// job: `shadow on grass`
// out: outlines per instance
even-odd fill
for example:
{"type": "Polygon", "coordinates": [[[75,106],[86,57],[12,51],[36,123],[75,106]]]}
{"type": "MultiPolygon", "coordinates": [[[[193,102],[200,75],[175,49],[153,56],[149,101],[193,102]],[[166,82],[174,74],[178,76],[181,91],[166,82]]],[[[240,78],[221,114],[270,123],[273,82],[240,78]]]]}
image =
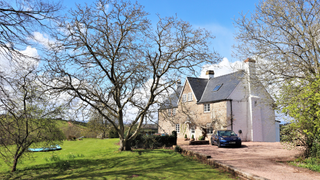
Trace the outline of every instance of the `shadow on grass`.
{"type": "MultiPolygon", "coordinates": [[[[84,159],[62,160],[58,162],[50,163],[44,165],[31,167],[15,173],[7,173],[4,179],[56,179],[54,178],[63,179],[94,179],[98,178],[105,179],[109,178],[113,179],[117,178],[124,179],[136,177],[141,177],[147,179],[158,179],[165,178],[174,179],[175,175],[188,178],[190,174],[199,173],[207,173],[208,169],[201,166],[197,166],[195,161],[190,159],[181,157],[180,155],[172,151],[146,150],[134,150],[130,156],[119,153],[115,156],[101,159],[84,159]]],[[[222,173],[218,171],[218,176],[222,173]]],[[[222,176],[226,178],[226,175],[222,176]]]]}

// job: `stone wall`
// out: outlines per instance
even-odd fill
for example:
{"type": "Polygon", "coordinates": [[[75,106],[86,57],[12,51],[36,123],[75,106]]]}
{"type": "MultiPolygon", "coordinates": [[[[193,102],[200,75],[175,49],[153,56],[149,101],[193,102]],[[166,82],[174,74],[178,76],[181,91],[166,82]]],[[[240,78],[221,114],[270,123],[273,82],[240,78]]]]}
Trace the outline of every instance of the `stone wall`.
{"type": "MultiPolygon", "coordinates": [[[[202,136],[202,131],[200,127],[212,127],[215,129],[227,129],[230,124],[230,114],[228,117],[228,110],[227,101],[223,101],[214,103],[210,103],[210,112],[204,112],[204,104],[198,104],[195,96],[194,95],[188,82],[186,82],[182,94],[186,94],[187,98],[187,102],[182,102],[182,99],[180,99],[176,113],[174,116],[168,116],[168,110],[163,110],[159,111],[159,133],[166,133],[170,134],[173,130],[177,129],[175,124],[180,124],[180,131],[178,134],[177,132],[178,138],[184,138],[186,133],[188,138],[191,138],[191,134],[190,129],[192,126],[195,127],[195,140],[202,136]],[[188,101],[188,93],[192,92],[192,101],[188,101]]],[[[211,136],[209,133],[209,138],[211,136]]]]}

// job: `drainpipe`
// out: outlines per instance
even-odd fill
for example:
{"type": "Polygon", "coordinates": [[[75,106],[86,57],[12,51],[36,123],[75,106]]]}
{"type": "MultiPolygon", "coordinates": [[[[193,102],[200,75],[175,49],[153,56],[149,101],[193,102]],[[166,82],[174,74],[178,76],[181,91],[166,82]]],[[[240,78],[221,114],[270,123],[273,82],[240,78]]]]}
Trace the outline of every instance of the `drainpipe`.
{"type": "Polygon", "coordinates": [[[231,112],[230,116],[231,114],[230,118],[231,116],[231,129],[233,132],[233,117],[232,104],[232,98],[230,101],[230,106],[231,112]]]}
{"type": "Polygon", "coordinates": [[[251,59],[252,58],[248,58],[243,62],[247,64],[247,68],[246,69],[247,73],[247,77],[248,93],[248,111],[247,111],[248,113],[250,125],[250,131],[251,141],[253,141],[253,127],[252,106],[252,102],[251,85],[251,75],[252,77],[255,73],[255,60],[251,59]]]}

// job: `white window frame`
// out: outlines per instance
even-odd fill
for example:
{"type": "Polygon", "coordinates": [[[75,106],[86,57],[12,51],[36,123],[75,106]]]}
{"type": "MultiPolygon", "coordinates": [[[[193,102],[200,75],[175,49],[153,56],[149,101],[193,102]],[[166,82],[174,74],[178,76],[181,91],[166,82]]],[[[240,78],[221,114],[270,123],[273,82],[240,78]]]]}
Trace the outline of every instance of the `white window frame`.
{"type": "Polygon", "coordinates": [[[204,104],[204,112],[207,113],[205,112],[210,112],[210,103],[206,103],[208,104],[204,104]]]}
{"type": "Polygon", "coordinates": [[[192,101],[193,99],[192,93],[190,93],[192,92],[188,93],[188,101],[192,101]]]}
{"type": "Polygon", "coordinates": [[[182,102],[186,102],[187,96],[188,95],[184,94],[182,96],[182,102]]]}
{"type": "Polygon", "coordinates": [[[179,133],[180,133],[180,124],[176,124],[176,132],[179,133]]]}

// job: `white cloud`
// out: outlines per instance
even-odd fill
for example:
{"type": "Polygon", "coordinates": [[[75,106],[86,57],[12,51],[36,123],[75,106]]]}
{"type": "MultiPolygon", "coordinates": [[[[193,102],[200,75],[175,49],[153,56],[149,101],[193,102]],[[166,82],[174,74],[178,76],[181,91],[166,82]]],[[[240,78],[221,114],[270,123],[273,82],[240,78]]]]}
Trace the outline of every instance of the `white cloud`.
{"type": "Polygon", "coordinates": [[[49,47],[55,43],[55,41],[51,40],[50,39],[48,36],[48,35],[40,33],[41,32],[34,32],[33,35],[34,35],[34,39],[38,42],[44,46],[48,49],[51,48],[49,47]]]}
{"type": "MultiPolygon", "coordinates": [[[[29,46],[24,50],[19,52],[26,56],[18,58],[17,58],[13,56],[12,55],[10,60],[10,56],[6,56],[2,54],[0,54],[0,72],[5,73],[3,74],[11,76],[13,75],[17,72],[22,72],[31,68],[34,69],[35,69],[38,67],[39,63],[38,58],[39,56],[36,48],[33,48],[29,46]]],[[[6,54],[10,54],[10,52],[6,52],[6,54]]]]}
{"type": "Polygon", "coordinates": [[[239,61],[236,61],[232,63],[226,58],[223,58],[223,59],[220,63],[216,64],[208,64],[203,66],[201,72],[200,78],[206,78],[206,71],[209,70],[214,70],[215,74],[213,75],[216,77],[224,75],[240,70],[244,69],[244,67],[243,62],[239,61]]]}

